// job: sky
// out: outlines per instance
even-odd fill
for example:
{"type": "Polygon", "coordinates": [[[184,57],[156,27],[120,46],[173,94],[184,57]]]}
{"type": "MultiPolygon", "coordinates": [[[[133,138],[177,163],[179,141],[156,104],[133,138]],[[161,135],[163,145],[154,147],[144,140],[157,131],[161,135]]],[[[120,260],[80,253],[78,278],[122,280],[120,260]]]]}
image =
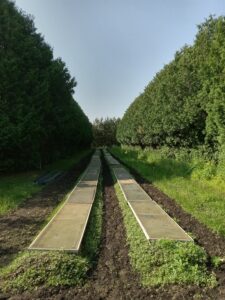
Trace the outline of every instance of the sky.
{"type": "Polygon", "coordinates": [[[71,74],[78,82],[74,97],[90,120],[102,117],[121,117],[132,102],[144,89],[158,71],[173,59],[175,52],[186,44],[192,45],[197,31],[197,25],[203,22],[211,14],[218,16],[225,14],[225,0],[220,0],[14,0],[18,8],[33,16],[36,28],[45,38],[46,42],[54,49],[54,57],[61,57],[66,64],[71,74]]]}

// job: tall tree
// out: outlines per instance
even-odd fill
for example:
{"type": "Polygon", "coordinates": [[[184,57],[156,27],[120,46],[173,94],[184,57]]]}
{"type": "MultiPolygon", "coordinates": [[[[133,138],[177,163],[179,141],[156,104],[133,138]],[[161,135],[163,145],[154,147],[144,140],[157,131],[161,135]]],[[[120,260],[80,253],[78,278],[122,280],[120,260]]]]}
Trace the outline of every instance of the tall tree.
{"type": "Polygon", "coordinates": [[[74,149],[91,143],[92,136],[91,131],[91,125],[83,112],[73,98],[74,88],[76,85],[75,79],[70,76],[69,72],[64,63],[61,59],[54,60],[51,47],[46,43],[41,35],[37,33],[32,18],[17,10],[13,2],[6,0],[0,0],[0,36],[0,171],[12,169],[26,169],[34,167],[40,167],[44,164],[71,153],[74,149]]]}

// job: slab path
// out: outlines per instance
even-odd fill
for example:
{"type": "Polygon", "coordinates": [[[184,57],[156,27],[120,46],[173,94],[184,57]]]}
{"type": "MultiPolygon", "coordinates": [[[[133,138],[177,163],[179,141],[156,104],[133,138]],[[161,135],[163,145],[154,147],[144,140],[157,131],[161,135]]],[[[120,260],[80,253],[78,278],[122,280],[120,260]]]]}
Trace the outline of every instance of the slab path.
{"type": "Polygon", "coordinates": [[[29,247],[30,250],[62,250],[74,252],[78,252],[79,251],[84,234],[91,210],[95,197],[101,165],[100,159],[98,150],[95,152],[87,168],[78,183],[74,188],[61,208],[34,240],[29,247]]]}
{"type": "Polygon", "coordinates": [[[143,231],[147,239],[152,240],[160,239],[164,239],[184,241],[193,241],[191,237],[149,196],[141,187],[135,180],[126,168],[122,165],[106,151],[104,151],[104,155],[118,182],[125,198],[133,213],[136,219],[143,231]]]}

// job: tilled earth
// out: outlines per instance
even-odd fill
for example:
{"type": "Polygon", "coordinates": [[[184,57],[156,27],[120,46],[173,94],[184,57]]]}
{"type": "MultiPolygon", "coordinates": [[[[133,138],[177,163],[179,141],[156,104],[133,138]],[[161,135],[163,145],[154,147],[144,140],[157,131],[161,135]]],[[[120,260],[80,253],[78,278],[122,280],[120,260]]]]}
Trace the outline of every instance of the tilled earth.
{"type": "MultiPolygon", "coordinates": [[[[205,290],[195,286],[170,286],[162,288],[143,288],[140,284],[139,277],[132,269],[130,264],[128,252],[129,248],[126,242],[126,235],[122,215],[115,192],[111,175],[104,161],[103,167],[104,216],[101,246],[96,266],[90,273],[86,285],[82,287],[68,288],[51,288],[53,289],[40,288],[31,294],[26,292],[21,295],[12,296],[11,299],[93,299],[97,300],[104,299],[178,299],[196,299],[201,294],[203,299],[225,299],[225,295],[224,270],[224,266],[216,273],[219,279],[219,286],[211,290],[205,290]]],[[[202,225],[191,226],[192,222],[197,221],[191,217],[186,220],[186,214],[178,205],[172,206],[173,201],[154,187],[138,177],[138,181],[142,184],[143,188],[151,195],[154,200],[163,205],[171,215],[179,219],[179,223],[187,230],[193,232],[196,237],[197,242],[203,246],[210,255],[215,255],[211,246],[207,248],[207,243],[201,233],[199,226],[203,226],[210,238],[215,235],[202,225]]],[[[217,237],[215,248],[215,253],[222,253],[225,244],[217,237]]],[[[30,233],[30,237],[24,242],[23,246],[18,247],[19,241],[15,243],[17,251],[27,245],[34,233],[30,233]]],[[[53,188],[53,194],[58,197],[58,192],[53,188]]],[[[47,197],[51,198],[51,190],[47,197]]],[[[53,209],[50,207],[47,214],[53,209]]],[[[37,223],[36,227],[37,231],[39,226],[37,223]]],[[[27,209],[25,204],[24,209],[27,209]]]]}
{"type": "Polygon", "coordinates": [[[57,180],[47,186],[40,192],[28,199],[17,209],[5,215],[0,217],[0,267],[7,265],[14,257],[20,251],[27,247],[32,241],[35,235],[37,234],[46,218],[59,203],[67,192],[73,187],[74,183],[85,168],[90,160],[90,155],[80,161],[75,167],[57,180]]]}

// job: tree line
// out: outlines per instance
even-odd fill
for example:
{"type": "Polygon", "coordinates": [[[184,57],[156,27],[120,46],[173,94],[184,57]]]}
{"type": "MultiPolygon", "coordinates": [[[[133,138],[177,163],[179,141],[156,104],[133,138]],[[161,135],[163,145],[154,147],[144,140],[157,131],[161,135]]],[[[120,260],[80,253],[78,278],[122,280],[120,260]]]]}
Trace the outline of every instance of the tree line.
{"type": "Polygon", "coordinates": [[[198,26],[198,31],[193,45],[189,46],[185,45],[181,50],[176,52],[174,59],[161,70],[146,87],[142,93],[138,96],[126,111],[118,127],[117,138],[120,143],[128,145],[139,145],[143,147],[149,146],[154,148],[163,146],[192,148],[196,147],[203,146],[215,152],[223,148],[225,144],[225,43],[225,17],[222,16],[217,18],[210,16],[204,23],[198,26]]]}
{"type": "Polygon", "coordinates": [[[110,118],[108,117],[104,119],[102,118],[96,118],[94,121],[92,125],[93,135],[93,146],[95,147],[110,146],[115,145],[118,143],[116,137],[117,128],[120,121],[120,118],[110,118]]]}
{"type": "Polygon", "coordinates": [[[92,127],[88,119],[78,104],[73,97],[76,81],[71,76],[65,64],[60,58],[54,59],[52,49],[45,41],[42,35],[37,32],[32,18],[16,8],[14,3],[8,0],[1,0],[0,3],[0,171],[19,170],[34,168],[40,168],[44,165],[64,156],[72,154],[75,150],[81,147],[88,147],[92,140],[92,127]]]}

